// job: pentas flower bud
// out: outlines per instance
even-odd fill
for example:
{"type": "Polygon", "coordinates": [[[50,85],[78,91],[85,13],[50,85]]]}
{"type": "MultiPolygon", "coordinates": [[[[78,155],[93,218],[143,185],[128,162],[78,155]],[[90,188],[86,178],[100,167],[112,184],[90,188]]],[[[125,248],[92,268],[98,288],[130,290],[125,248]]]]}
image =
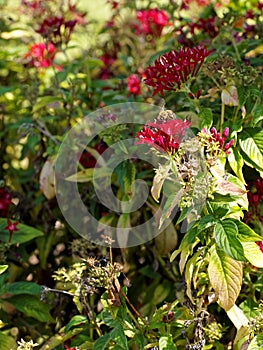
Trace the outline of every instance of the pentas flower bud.
{"type": "Polygon", "coordinates": [[[9,242],[11,242],[13,234],[14,231],[18,231],[18,228],[16,227],[18,224],[18,222],[12,223],[10,219],[8,219],[7,222],[8,223],[6,227],[5,226],[4,230],[8,230],[10,235],[9,238],[9,242]]]}
{"type": "Polygon", "coordinates": [[[224,147],[224,150],[227,154],[227,151],[231,148],[234,143],[234,140],[232,139],[227,143],[226,143],[224,147]]]}
{"type": "Polygon", "coordinates": [[[227,127],[223,130],[223,134],[222,135],[225,140],[228,136],[229,134],[229,128],[227,127]]]}

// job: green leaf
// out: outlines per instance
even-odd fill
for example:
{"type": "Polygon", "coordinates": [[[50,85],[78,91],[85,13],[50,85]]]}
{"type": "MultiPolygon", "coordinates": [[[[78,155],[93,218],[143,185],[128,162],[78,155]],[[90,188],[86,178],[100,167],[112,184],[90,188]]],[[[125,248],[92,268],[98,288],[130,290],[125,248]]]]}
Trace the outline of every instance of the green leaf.
{"type": "Polygon", "coordinates": [[[34,113],[43,108],[44,107],[48,107],[48,106],[50,103],[61,102],[63,101],[63,99],[57,96],[41,96],[43,97],[39,97],[33,108],[33,110],[32,112],[34,113]]]}
{"type": "Polygon", "coordinates": [[[25,294],[21,294],[5,299],[10,303],[18,310],[24,313],[24,315],[28,317],[32,317],[41,322],[47,323],[50,322],[54,322],[54,321],[49,312],[49,308],[48,305],[40,301],[40,298],[30,295],[30,296],[25,294]]]}
{"type": "Polygon", "coordinates": [[[263,118],[263,106],[262,104],[258,104],[254,110],[253,117],[253,126],[257,126],[255,125],[260,122],[263,118]]]}
{"type": "Polygon", "coordinates": [[[17,349],[18,346],[14,338],[10,336],[5,334],[2,332],[0,332],[0,342],[1,350],[13,350],[17,349]]]}
{"type": "Polygon", "coordinates": [[[238,239],[237,237],[238,229],[236,224],[230,219],[226,219],[224,220],[216,223],[215,227],[214,228],[214,235],[217,245],[227,254],[234,259],[244,261],[245,259],[243,248],[242,244],[241,243],[238,239]]]}
{"type": "Polygon", "coordinates": [[[248,96],[248,92],[247,88],[246,88],[242,86],[238,86],[237,88],[238,96],[239,106],[242,107],[245,103],[246,100],[248,96]]]}
{"type": "Polygon", "coordinates": [[[0,276],[2,274],[8,269],[8,265],[0,265],[0,276]]]}
{"type": "Polygon", "coordinates": [[[237,148],[234,147],[229,150],[230,152],[228,156],[228,161],[230,166],[239,179],[245,184],[245,180],[244,179],[242,170],[244,163],[243,157],[241,155],[237,148]]]}
{"type": "Polygon", "coordinates": [[[216,248],[216,245],[213,245],[210,250],[210,258],[208,268],[208,273],[211,284],[213,288],[218,296],[220,304],[226,311],[233,307],[238,296],[241,288],[242,282],[242,271],[243,273],[242,263],[233,259],[224,252],[223,250],[216,248]]]}
{"type": "Polygon", "coordinates": [[[39,295],[40,295],[41,291],[41,286],[35,283],[31,282],[14,282],[10,284],[7,284],[6,288],[6,292],[17,295],[20,294],[39,295]]]}
{"type": "Polygon", "coordinates": [[[198,116],[200,119],[200,129],[207,128],[205,129],[210,129],[213,123],[213,117],[212,110],[209,108],[203,108],[198,115],[198,116]]]}
{"type": "Polygon", "coordinates": [[[87,182],[113,175],[112,174],[112,170],[106,167],[102,167],[100,168],[96,168],[96,171],[94,171],[94,168],[91,168],[83,170],[72,175],[66,178],[67,181],[84,183],[87,182]]]}
{"type": "MultiPolygon", "coordinates": [[[[13,244],[20,243],[24,243],[31,240],[35,238],[43,235],[43,232],[40,231],[32,227],[23,224],[19,224],[15,227],[17,227],[18,231],[14,231],[11,243],[13,244]]],[[[3,218],[0,218],[0,241],[4,242],[8,242],[9,240],[9,234],[8,230],[3,229],[7,226],[7,219],[3,218]]],[[[10,221],[13,223],[16,221],[12,220],[10,221]]]]}
{"type": "Polygon", "coordinates": [[[260,171],[263,171],[263,153],[262,155],[263,149],[263,130],[258,128],[247,128],[245,129],[244,129],[239,140],[239,143],[242,150],[253,163],[254,164],[256,169],[260,171]]]}
{"type": "Polygon", "coordinates": [[[162,214],[159,224],[159,228],[161,228],[161,227],[165,221],[165,220],[169,218],[172,212],[176,206],[177,205],[179,204],[180,200],[181,199],[184,192],[184,191],[182,188],[178,190],[178,192],[173,193],[170,195],[168,197],[165,202],[164,209],[163,207],[162,214]]]}
{"type": "Polygon", "coordinates": [[[262,333],[258,335],[253,338],[248,347],[247,350],[262,350],[263,348],[263,335],[262,333]]]}
{"type": "Polygon", "coordinates": [[[117,345],[121,346],[121,348],[126,349],[124,350],[128,349],[128,345],[126,335],[125,337],[123,326],[120,324],[118,324],[110,333],[111,338],[116,344],[117,345]]]}
{"type": "Polygon", "coordinates": [[[258,245],[254,242],[241,242],[243,247],[245,257],[252,265],[259,268],[263,268],[263,254],[258,245]]]}
{"type": "Polygon", "coordinates": [[[214,225],[217,221],[214,216],[209,214],[201,218],[199,222],[198,223],[197,232],[199,233],[208,228],[214,225]]]}
{"type": "Polygon", "coordinates": [[[161,336],[159,339],[159,350],[176,350],[177,348],[173,341],[173,339],[171,335],[167,335],[169,336],[161,336]]]}
{"type": "Polygon", "coordinates": [[[85,316],[80,315],[77,315],[73,316],[66,326],[65,328],[65,332],[67,332],[72,328],[80,325],[87,322],[87,317],[85,316]]]}
{"type": "Polygon", "coordinates": [[[259,235],[247,225],[241,221],[234,219],[231,220],[237,225],[238,231],[238,239],[242,242],[257,242],[262,240],[262,237],[259,235]]]}

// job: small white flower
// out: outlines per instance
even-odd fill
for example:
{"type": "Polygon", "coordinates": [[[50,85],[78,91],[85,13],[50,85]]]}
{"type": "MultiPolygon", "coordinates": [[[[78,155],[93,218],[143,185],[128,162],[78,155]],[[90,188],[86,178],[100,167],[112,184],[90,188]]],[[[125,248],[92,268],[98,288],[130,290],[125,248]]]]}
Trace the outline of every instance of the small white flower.
{"type": "Polygon", "coordinates": [[[18,350],[32,350],[33,348],[34,347],[40,345],[37,343],[33,343],[33,340],[31,340],[27,342],[23,339],[20,340],[22,341],[18,341],[18,345],[19,345],[17,349],[18,350]]]}

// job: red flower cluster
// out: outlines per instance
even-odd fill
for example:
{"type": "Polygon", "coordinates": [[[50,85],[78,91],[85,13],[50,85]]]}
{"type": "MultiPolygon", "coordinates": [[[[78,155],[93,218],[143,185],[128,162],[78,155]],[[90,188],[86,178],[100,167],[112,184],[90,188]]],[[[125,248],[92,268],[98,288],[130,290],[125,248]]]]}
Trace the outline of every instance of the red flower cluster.
{"type": "MultiPolygon", "coordinates": [[[[91,153],[85,150],[81,155],[79,161],[80,164],[85,168],[94,168],[96,164],[96,160],[91,154],[91,153]]],[[[93,148],[100,154],[101,154],[109,147],[102,141],[98,142],[93,148]]]]}
{"type": "Polygon", "coordinates": [[[71,35],[77,22],[77,20],[76,19],[68,20],[67,21],[62,17],[58,17],[54,17],[48,18],[43,21],[40,25],[36,32],[42,35],[43,38],[47,39],[53,43],[55,45],[61,44],[63,42],[68,43],[71,35]]]}
{"type": "Polygon", "coordinates": [[[47,68],[53,65],[55,56],[56,54],[56,50],[55,46],[51,43],[47,43],[49,44],[47,45],[44,43],[38,43],[30,46],[29,51],[29,52],[24,55],[25,63],[26,65],[37,68],[47,68]]]}
{"type": "Polygon", "coordinates": [[[137,74],[133,74],[129,76],[128,75],[127,79],[129,95],[132,95],[137,96],[141,94],[140,79],[138,75],[137,74]]]}
{"type": "Polygon", "coordinates": [[[159,92],[163,95],[165,90],[176,91],[174,90],[180,89],[182,84],[186,82],[191,78],[197,75],[206,57],[210,55],[214,51],[207,51],[206,47],[198,46],[191,48],[187,48],[183,47],[178,51],[173,50],[161,56],[155,61],[153,66],[149,66],[144,72],[144,82],[148,85],[154,87],[154,95],[159,92]]]}
{"type": "Polygon", "coordinates": [[[11,196],[4,188],[0,188],[0,217],[6,217],[8,213],[9,207],[11,205],[12,201],[11,202],[12,197],[11,196]]]}
{"type": "Polygon", "coordinates": [[[229,154],[229,150],[232,146],[234,144],[234,140],[232,138],[229,142],[225,143],[227,136],[228,138],[229,132],[229,128],[227,127],[223,130],[222,137],[220,134],[213,126],[211,129],[211,136],[212,134],[211,141],[219,142],[220,149],[221,149],[227,154],[229,154]]]}
{"type": "Polygon", "coordinates": [[[136,134],[140,141],[137,143],[146,143],[160,151],[164,151],[169,154],[172,154],[177,151],[184,135],[186,129],[190,127],[191,122],[187,120],[183,121],[179,119],[173,119],[173,120],[150,122],[139,132],[136,134]]]}
{"type": "Polygon", "coordinates": [[[163,29],[167,24],[169,18],[163,10],[155,9],[149,9],[147,10],[141,10],[137,11],[137,18],[140,23],[140,26],[136,26],[135,31],[137,35],[143,34],[146,35],[150,35],[153,37],[160,37],[163,29]]]}

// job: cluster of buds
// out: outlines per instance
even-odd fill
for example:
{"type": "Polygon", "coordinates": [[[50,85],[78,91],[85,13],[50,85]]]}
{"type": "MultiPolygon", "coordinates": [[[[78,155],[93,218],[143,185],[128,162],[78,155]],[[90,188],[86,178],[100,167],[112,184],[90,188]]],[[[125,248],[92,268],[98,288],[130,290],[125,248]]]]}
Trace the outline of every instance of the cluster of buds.
{"type": "Polygon", "coordinates": [[[190,79],[196,76],[204,62],[205,58],[210,55],[213,51],[207,51],[206,47],[202,46],[197,46],[192,48],[187,48],[183,47],[178,51],[173,50],[159,57],[154,63],[154,65],[147,67],[143,74],[145,84],[146,84],[154,88],[154,95],[159,92],[164,96],[164,90],[171,91],[181,90],[182,85],[190,79]]]}
{"type": "Polygon", "coordinates": [[[232,146],[234,144],[234,140],[232,139],[228,142],[226,144],[226,140],[229,134],[229,128],[227,127],[223,130],[222,137],[220,134],[213,126],[211,129],[212,138],[211,141],[215,141],[218,142],[219,145],[221,150],[222,150],[227,154],[229,154],[229,150],[232,146]]]}
{"type": "Polygon", "coordinates": [[[165,323],[170,323],[174,321],[175,320],[174,313],[173,311],[170,311],[166,314],[168,315],[164,315],[162,321],[165,323]]]}
{"type": "Polygon", "coordinates": [[[45,39],[49,40],[52,44],[57,45],[61,44],[63,42],[68,43],[71,35],[77,22],[77,20],[76,19],[68,20],[66,21],[63,17],[59,17],[55,16],[55,17],[48,18],[43,20],[39,27],[36,31],[38,33],[45,39]]]}
{"type": "Polygon", "coordinates": [[[215,159],[222,154],[222,152],[229,155],[230,149],[234,144],[234,140],[232,138],[230,141],[226,142],[226,140],[229,134],[229,128],[227,127],[223,130],[222,137],[220,134],[213,126],[210,131],[204,128],[198,134],[198,139],[201,145],[205,147],[205,149],[207,156],[208,160],[211,164],[209,165],[212,165],[214,159],[215,159]]]}
{"type": "Polygon", "coordinates": [[[200,88],[195,94],[191,92],[188,93],[189,97],[192,99],[199,99],[202,93],[202,91],[200,88]]]}

